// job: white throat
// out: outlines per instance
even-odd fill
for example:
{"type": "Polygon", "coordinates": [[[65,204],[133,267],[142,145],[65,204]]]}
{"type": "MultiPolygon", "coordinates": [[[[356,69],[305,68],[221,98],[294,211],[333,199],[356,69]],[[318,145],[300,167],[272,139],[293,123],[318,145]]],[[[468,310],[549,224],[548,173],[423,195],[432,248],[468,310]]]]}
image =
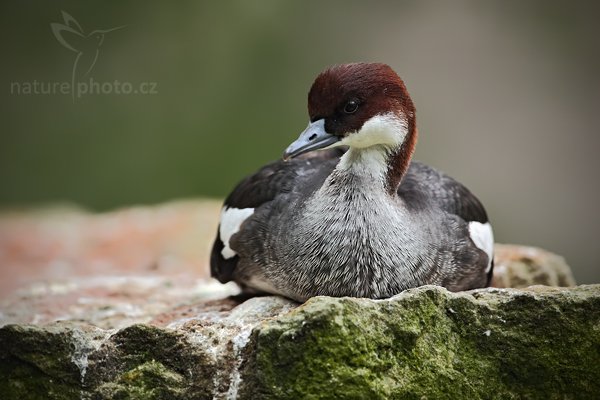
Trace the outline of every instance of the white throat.
{"type": "Polygon", "coordinates": [[[336,168],[337,171],[365,177],[370,179],[374,179],[378,182],[385,182],[387,172],[390,153],[401,146],[408,134],[408,125],[407,120],[392,113],[375,115],[365,122],[360,130],[345,137],[339,144],[349,146],[349,150],[342,157],[336,168]]]}
{"type": "Polygon", "coordinates": [[[391,150],[388,146],[378,145],[365,148],[350,148],[341,158],[335,170],[342,173],[350,173],[356,176],[361,176],[378,183],[384,183],[388,169],[388,156],[391,150]]]}

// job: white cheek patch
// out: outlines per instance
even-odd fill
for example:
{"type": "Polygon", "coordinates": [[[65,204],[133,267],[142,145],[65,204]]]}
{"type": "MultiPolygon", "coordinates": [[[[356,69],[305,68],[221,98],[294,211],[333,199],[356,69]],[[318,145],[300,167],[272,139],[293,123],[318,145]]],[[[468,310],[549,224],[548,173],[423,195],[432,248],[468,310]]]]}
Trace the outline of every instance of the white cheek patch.
{"type": "Polygon", "coordinates": [[[485,252],[488,256],[489,260],[488,265],[485,272],[489,272],[491,268],[493,256],[494,242],[493,232],[490,223],[483,224],[479,222],[473,221],[469,223],[469,233],[472,240],[477,247],[485,252]]]}
{"type": "Polygon", "coordinates": [[[406,118],[402,118],[392,113],[375,115],[365,122],[360,130],[345,137],[339,144],[357,148],[364,148],[376,145],[382,145],[394,147],[401,145],[404,141],[408,132],[408,128],[406,118]]]}
{"type": "Polygon", "coordinates": [[[224,207],[221,212],[220,225],[219,231],[220,239],[223,243],[224,247],[221,252],[223,258],[228,259],[233,257],[237,254],[229,247],[229,242],[232,236],[239,231],[241,224],[254,213],[254,208],[247,208],[241,209],[224,207]]]}

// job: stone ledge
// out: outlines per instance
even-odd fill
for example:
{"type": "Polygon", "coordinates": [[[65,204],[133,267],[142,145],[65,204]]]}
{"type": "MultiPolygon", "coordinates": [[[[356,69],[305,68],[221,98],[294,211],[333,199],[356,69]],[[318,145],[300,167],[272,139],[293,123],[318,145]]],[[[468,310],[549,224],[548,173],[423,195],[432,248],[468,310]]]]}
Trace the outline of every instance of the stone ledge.
{"type": "Polygon", "coordinates": [[[148,398],[198,399],[209,398],[381,398],[597,398],[600,389],[600,284],[565,289],[537,286],[526,289],[482,289],[461,293],[451,293],[442,288],[427,286],[407,291],[389,300],[316,297],[301,305],[279,297],[257,297],[241,303],[235,298],[199,302],[193,316],[170,314],[171,323],[165,325],[159,318],[149,324],[134,324],[125,328],[104,330],[81,322],[63,321],[42,326],[7,325],[0,329],[0,391],[6,399],[39,398],[73,399],[148,398]]]}
{"type": "Polygon", "coordinates": [[[236,285],[224,286],[208,279],[208,253],[218,220],[220,201],[188,201],[95,214],[69,209],[0,213],[0,375],[0,399],[107,399],[354,398],[599,398],[599,285],[565,288],[527,287],[531,285],[575,286],[570,269],[561,257],[537,248],[497,244],[493,286],[524,289],[487,289],[455,294],[433,286],[415,289],[388,300],[314,298],[303,305],[278,297],[238,298],[236,285]]]}

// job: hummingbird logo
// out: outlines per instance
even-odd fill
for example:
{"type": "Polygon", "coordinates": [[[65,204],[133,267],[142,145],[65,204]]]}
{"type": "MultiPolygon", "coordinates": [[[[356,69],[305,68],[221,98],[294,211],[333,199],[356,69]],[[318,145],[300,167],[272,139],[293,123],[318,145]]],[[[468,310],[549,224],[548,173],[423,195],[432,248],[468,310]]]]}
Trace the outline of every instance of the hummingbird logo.
{"type": "Polygon", "coordinates": [[[106,34],[126,27],[124,26],[102,30],[94,30],[86,34],[80,25],[71,15],[61,10],[64,23],[51,23],[51,28],[58,42],[68,49],[76,54],[72,69],[71,84],[73,99],[75,94],[74,86],[76,81],[80,78],[89,75],[97,61],[106,34]]]}

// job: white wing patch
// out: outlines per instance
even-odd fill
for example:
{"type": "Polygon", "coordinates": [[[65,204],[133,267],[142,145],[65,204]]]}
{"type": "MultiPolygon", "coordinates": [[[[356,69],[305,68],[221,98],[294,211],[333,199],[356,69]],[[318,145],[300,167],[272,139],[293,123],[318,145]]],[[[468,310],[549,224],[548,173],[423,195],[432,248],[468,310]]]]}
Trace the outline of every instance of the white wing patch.
{"type": "Polygon", "coordinates": [[[254,208],[247,208],[241,209],[225,207],[221,210],[220,226],[219,230],[220,240],[223,242],[224,246],[221,252],[223,258],[228,259],[233,257],[237,254],[229,247],[229,242],[232,236],[239,231],[241,224],[254,213],[254,208]]]}
{"type": "Polygon", "coordinates": [[[487,253],[489,260],[486,272],[488,272],[491,268],[493,256],[494,242],[493,232],[490,223],[483,224],[479,222],[473,221],[469,223],[469,233],[472,240],[477,247],[487,253]]]}

